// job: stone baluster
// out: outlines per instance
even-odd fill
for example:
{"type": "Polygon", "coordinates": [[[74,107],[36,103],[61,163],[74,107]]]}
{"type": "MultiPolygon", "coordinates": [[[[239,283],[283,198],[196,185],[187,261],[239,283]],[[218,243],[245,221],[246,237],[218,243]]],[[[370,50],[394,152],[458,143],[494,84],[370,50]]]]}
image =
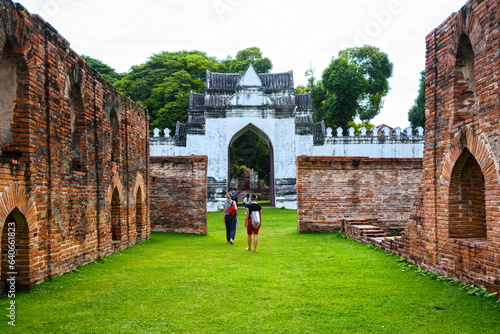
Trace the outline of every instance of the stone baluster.
{"type": "Polygon", "coordinates": [[[399,127],[397,127],[392,130],[394,131],[393,135],[399,137],[401,136],[401,128],[399,127]]]}
{"type": "Polygon", "coordinates": [[[411,137],[413,135],[413,131],[412,127],[408,127],[403,130],[406,135],[406,136],[411,137]]]}
{"type": "Polygon", "coordinates": [[[336,131],[337,131],[337,137],[343,137],[343,129],[340,127],[338,127],[336,131]]]}
{"type": "Polygon", "coordinates": [[[351,137],[355,136],[355,129],[352,127],[351,126],[348,130],[348,135],[351,137]]]}
{"type": "Polygon", "coordinates": [[[419,136],[423,136],[424,132],[424,129],[422,127],[418,127],[416,128],[418,135],[419,136]]]}
{"type": "Polygon", "coordinates": [[[331,127],[329,127],[326,129],[327,137],[330,138],[332,137],[332,131],[333,131],[331,127]]]}
{"type": "Polygon", "coordinates": [[[360,135],[362,136],[366,136],[367,129],[365,127],[361,127],[360,130],[360,135]]]}
{"type": "Polygon", "coordinates": [[[153,131],[153,135],[154,133],[153,137],[160,137],[160,130],[157,128],[156,127],[153,131]]]}

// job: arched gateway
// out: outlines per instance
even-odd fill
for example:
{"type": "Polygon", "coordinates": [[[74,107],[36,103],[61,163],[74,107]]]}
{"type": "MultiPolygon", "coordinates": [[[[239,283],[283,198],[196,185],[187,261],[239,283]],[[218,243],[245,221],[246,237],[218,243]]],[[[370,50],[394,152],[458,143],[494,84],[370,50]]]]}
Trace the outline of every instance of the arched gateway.
{"type": "Polygon", "coordinates": [[[228,186],[229,146],[241,135],[247,131],[251,131],[258,135],[269,145],[271,154],[270,186],[272,205],[293,209],[297,209],[296,190],[296,157],[302,155],[339,156],[394,157],[422,157],[422,129],[419,130],[420,135],[414,136],[410,127],[403,132],[398,128],[392,129],[384,125],[376,128],[369,133],[363,128],[359,136],[354,136],[354,129],[348,129],[349,135],[343,137],[343,129],[337,129],[337,136],[332,136],[332,129],[325,129],[323,122],[314,123],[312,103],[310,94],[295,94],[292,72],[268,74],[259,74],[250,66],[243,74],[213,73],[207,70],[206,87],[205,93],[191,93],[187,124],[178,123],[175,134],[171,137],[167,128],[164,138],[159,136],[160,129],[155,129],[154,134],[150,141],[150,156],[177,156],[204,155],[208,157],[207,210],[212,211],[218,210],[225,197],[228,186]]]}
{"type": "Polygon", "coordinates": [[[248,129],[260,136],[271,147],[271,173],[274,177],[274,182],[271,181],[271,197],[277,207],[296,208],[296,192],[295,187],[296,155],[309,153],[298,151],[297,141],[308,141],[312,144],[316,125],[313,123],[311,98],[309,94],[295,94],[292,72],[272,74],[258,74],[251,65],[243,74],[232,74],[207,72],[206,90],[203,94],[191,92],[188,122],[184,124],[178,123],[175,136],[171,138],[175,145],[165,145],[165,137],[160,141],[151,140],[151,156],[208,155],[208,203],[206,208],[210,211],[217,210],[227,191],[228,181],[229,145],[248,129]]]}

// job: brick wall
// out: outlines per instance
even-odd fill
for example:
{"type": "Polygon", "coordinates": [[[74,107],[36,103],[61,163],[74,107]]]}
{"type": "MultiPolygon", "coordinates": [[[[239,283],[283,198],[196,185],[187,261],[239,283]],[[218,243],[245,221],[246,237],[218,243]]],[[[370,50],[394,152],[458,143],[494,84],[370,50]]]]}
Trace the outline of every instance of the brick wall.
{"type": "Polygon", "coordinates": [[[297,160],[298,225],[299,232],[318,231],[332,231],[341,230],[344,220],[349,219],[368,220],[387,232],[403,228],[408,220],[416,199],[422,171],[422,159],[396,159],[352,157],[322,157],[300,156],[297,160]]]}
{"type": "MultiPolygon", "coordinates": [[[[328,230],[343,227],[345,232],[358,240],[375,244],[431,271],[450,276],[462,282],[486,287],[491,291],[500,292],[500,182],[498,167],[500,163],[499,87],[497,74],[500,70],[500,52],[498,43],[500,28],[500,8],[497,0],[471,0],[427,36],[426,73],[426,115],[423,169],[419,190],[413,201],[414,209],[400,208],[408,220],[402,236],[390,238],[377,235],[374,216],[385,210],[392,211],[391,203],[378,200],[362,202],[360,194],[371,187],[364,181],[362,173],[354,174],[351,162],[320,157],[301,158],[299,165],[298,193],[299,197],[299,230],[328,230]],[[346,205],[328,204],[328,197],[341,198],[332,185],[322,190],[321,185],[334,183],[341,180],[346,205]],[[336,175],[337,170],[348,170],[344,177],[336,175]],[[312,195],[319,199],[320,207],[313,204],[312,195]],[[357,208],[362,204],[372,211],[357,208]]],[[[387,173],[377,175],[383,179],[389,179],[387,173]]],[[[416,177],[410,173],[403,177],[411,178],[416,177]]]]}
{"type": "Polygon", "coordinates": [[[426,126],[423,181],[420,204],[417,213],[410,223],[404,240],[406,255],[410,260],[430,270],[451,276],[463,282],[484,286],[493,291],[500,291],[500,213],[498,204],[500,200],[499,167],[500,150],[499,99],[498,75],[500,68],[498,39],[500,30],[499,3],[494,0],[472,0],[451,16],[427,36],[426,71],[427,75],[426,126]]]}
{"type": "Polygon", "coordinates": [[[207,176],[208,158],[204,156],[187,156],[177,157],[151,157],[150,173],[151,183],[151,227],[153,231],[204,234],[208,234],[207,223],[207,176]]]}
{"type": "Polygon", "coordinates": [[[145,109],[122,96],[77,54],[69,48],[69,43],[41,18],[30,14],[20,5],[7,0],[2,0],[0,8],[0,136],[0,225],[2,252],[0,282],[4,282],[8,267],[6,263],[7,245],[11,237],[15,239],[17,250],[16,264],[18,289],[26,290],[41,282],[49,275],[59,275],[149,237],[148,130],[148,118],[145,109]],[[114,240],[112,236],[117,233],[119,237],[114,240]],[[116,205],[112,211],[113,197],[116,205]],[[116,223],[112,231],[112,219],[116,223]]]}

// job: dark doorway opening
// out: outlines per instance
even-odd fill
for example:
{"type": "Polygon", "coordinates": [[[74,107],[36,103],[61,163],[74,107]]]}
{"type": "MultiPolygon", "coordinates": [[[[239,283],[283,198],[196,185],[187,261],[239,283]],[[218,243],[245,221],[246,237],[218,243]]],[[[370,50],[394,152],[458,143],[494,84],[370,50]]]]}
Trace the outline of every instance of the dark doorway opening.
{"type": "Polygon", "coordinates": [[[465,149],[453,168],[450,187],[449,200],[449,234],[450,238],[478,238],[482,239],[487,237],[486,215],[485,187],[485,179],[480,167],[476,160],[469,150],[465,149]]]}
{"type": "Polygon", "coordinates": [[[246,194],[255,193],[260,195],[258,200],[268,201],[272,207],[275,203],[274,184],[274,170],[273,147],[268,137],[258,128],[250,124],[237,133],[231,140],[228,151],[229,160],[228,173],[228,189],[235,188],[239,190],[239,201],[241,202],[246,194]]]}
{"type": "Polygon", "coordinates": [[[8,293],[12,291],[27,291],[30,289],[29,274],[29,229],[24,215],[16,208],[9,214],[4,223],[2,232],[1,249],[1,255],[0,292],[8,293]]]}

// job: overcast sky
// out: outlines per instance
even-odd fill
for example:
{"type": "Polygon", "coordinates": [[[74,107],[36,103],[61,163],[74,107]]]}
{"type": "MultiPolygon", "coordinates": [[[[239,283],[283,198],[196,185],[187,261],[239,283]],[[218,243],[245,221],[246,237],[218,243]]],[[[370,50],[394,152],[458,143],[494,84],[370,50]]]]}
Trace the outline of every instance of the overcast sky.
{"type": "Polygon", "coordinates": [[[64,0],[18,0],[33,14],[38,14],[52,25],[70,43],[73,50],[100,60],[121,72],[127,72],[131,66],[143,63],[153,54],[163,51],[198,50],[220,59],[236,55],[237,51],[254,46],[259,47],[265,56],[270,58],[274,64],[273,73],[293,70],[295,85],[306,83],[305,71],[310,68],[315,69],[315,76],[320,78],[322,72],[339,51],[346,48],[366,44],[376,46],[386,53],[394,64],[393,76],[390,80],[391,91],[386,98],[383,110],[372,122],[376,125],[384,123],[390,126],[404,128],[409,125],[407,114],[417,95],[420,73],[425,67],[425,37],[454,12],[458,11],[466,2],[465,0],[301,0],[64,0]]]}

